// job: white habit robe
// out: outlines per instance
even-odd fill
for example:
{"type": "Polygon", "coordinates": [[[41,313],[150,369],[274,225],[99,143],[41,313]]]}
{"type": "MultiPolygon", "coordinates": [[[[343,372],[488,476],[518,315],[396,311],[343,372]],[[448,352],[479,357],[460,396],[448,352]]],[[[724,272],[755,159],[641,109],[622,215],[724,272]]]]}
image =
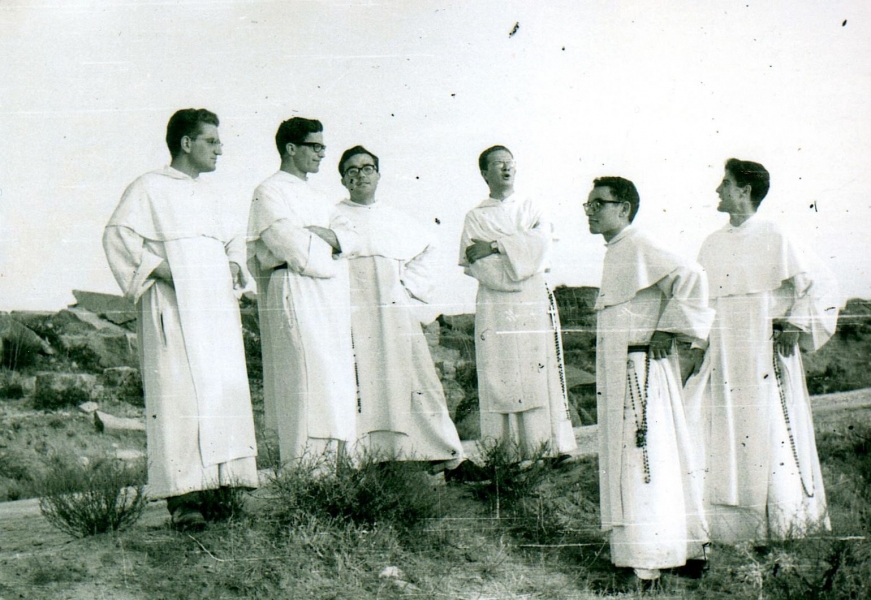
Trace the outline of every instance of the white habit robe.
{"type": "Polygon", "coordinates": [[[553,227],[542,210],[533,200],[515,194],[501,201],[489,197],[467,214],[461,239],[459,264],[478,281],[475,326],[475,340],[482,439],[502,440],[518,444],[524,450],[533,451],[546,442],[551,455],[565,454],[577,448],[568,406],[557,305],[545,279],[553,236],[553,227]],[[474,239],[497,243],[499,252],[470,264],[464,255],[474,239]]]}
{"type": "Polygon", "coordinates": [[[230,239],[217,219],[218,203],[206,184],[170,167],[143,175],[128,187],[104,232],[103,243],[109,264],[125,296],[136,303],[138,314],[138,343],[145,397],[149,497],[169,497],[221,486],[257,487],[256,443],[237,299],[234,294],[229,261],[244,265],[244,244],[242,238],[230,239]],[[165,259],[173,274],[173,285],[150,277],[154,269],[165,259]]]}
{"type": "Polygon", "coordinates": [[[714,317],[708,305],[704,274],[699,266],[667,251],[630,225],[607,243],[602,282],[597,300],[597,376],[601,518],[603,530],[610,530],[611,559],[614,565],[639,569],[658,569],[682,566],[688,558],[702,558],[702,544],[707,543],[696,454],[683,409],[677,356],[657,360],[631,346],[648,346],[654,331],[668,332],[686,340],[705,340],[714,317]],[[646,424],[646,430],[642,448],[637,444],[637,431],[646,424]]]}
{"type": "Polygon", "coordinates": [[[812,418],[800,351],[787,358],[773,352],[773,320],[784,319],[801,330],[799,345],[810,352],[819,348],[834,334],[840,302],[836,283],[827,269],[788,238],[776,224],[753,216],[740,226],[727,225],[706,238],[698,259],[709,275],[711,300],[717,314],[702,372],[687,383],[687,395],[696,398],[700,432],[707,446],[705,500],[709,510],[712,540],[728,543],[756,539],[799,537],[814,528],[830,529],[812,418]]]}
{"type": "Polygon", "coordinates": [[[352,327],[358,387],[358,443],[375,457],[403,460],[450,461],[449,466],[456,466],[463,459],[463,449],[455,426],[449,415],[442,385],[437,374],[421,326],[422,306],[432,297],[434,249],[430,237],[418,223],[397,209],[380,202],[365,206],[346,200],[337,206],[334,222],[349,222],[360,238],[358,249],[342,255],[349,258],[351,287],[352,327]]]}
{"type": "MultiPolygon", "coordinates": [[[[281,460],[286,463],[308,455],[316,456],[355,440],[356,416],[354,366],[351,339],[350,304],[347,260],[334,258],[331,245],[304,227],[313,226],[331,228],[332,204],[305,181],[284,171],[278,171],[258,186],[254,193],[249,219],[248,240],[249,267],[257,278],[264,373],[264,399],[267,427],[277,430],[281,460]]],[[[355,235],[334,220],[332,227],[343,249],[353,246],[355,235]]]]}

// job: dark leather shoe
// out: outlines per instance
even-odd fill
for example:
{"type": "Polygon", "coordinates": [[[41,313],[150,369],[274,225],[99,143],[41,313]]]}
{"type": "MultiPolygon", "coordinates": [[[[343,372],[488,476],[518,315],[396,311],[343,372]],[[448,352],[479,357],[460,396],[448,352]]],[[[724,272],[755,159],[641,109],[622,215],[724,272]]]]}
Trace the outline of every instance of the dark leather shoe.
{"type": "Polygon", "coordinates": [[[202,531],[206,526],[206,522],[202,514],[198,509],[188,506],[178,506],[171,514],[171,526],[178,531],[185,532],[195,532],[202,531]]]}

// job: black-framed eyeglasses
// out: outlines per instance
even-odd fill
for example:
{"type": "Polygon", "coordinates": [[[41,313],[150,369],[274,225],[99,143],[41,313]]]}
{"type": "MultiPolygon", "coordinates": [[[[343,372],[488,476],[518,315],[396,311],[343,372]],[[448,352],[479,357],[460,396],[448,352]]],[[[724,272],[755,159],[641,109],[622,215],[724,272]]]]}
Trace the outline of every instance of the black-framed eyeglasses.
{"type": "Polygon", "coordinates": [[[326,146],[322,144],[314,142],[301,142],[296,145],[305,146],[311,148],[314,153],[318,154],[326,150],[326,146]]]}
{"type": "Polygon", "coordinates": [[[368,164],[361,167],[351,167],[347,169],[344,173],[345,176],[353,177],[357,177],[362,173],[363,175],[370,176],[377,171],[376,165],[368,164]]]}
{"type": "Polygon", "coordinates": [[[626,201],[616,200],[607,200],[597,199],[590,202],[585,203],[582,205],[585,212],[594,214],[598,212],[605,204],[621,204],[626,201]]]}

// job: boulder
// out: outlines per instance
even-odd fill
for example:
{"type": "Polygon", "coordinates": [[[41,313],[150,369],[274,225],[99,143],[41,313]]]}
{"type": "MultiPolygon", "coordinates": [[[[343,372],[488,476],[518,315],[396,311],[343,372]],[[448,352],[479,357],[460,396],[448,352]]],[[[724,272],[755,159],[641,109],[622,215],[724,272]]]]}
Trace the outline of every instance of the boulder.
{"type": "Polygon", "coordinates": [[[91,414],[98,410],[99,404],[93,401],[89,401],[81,404],[78,406],[78,410],[86,414],[91,414]]]}
{"type": "Polygon", "coordinates": [[[38,409],[53,409],[78,405],[92,400],[97,387],[97,381],[95,376],[90,374],[53,372],[40,372],[36,374],[35,387],[33,396],[34,406],[38,409]]]}
{"type": "Polygon", "coordinates": [[[138,406],[144,406],[144,392],[143,385],[139,370],[135,368],[127,366],[104,368],[102,381],[105,389],[119,400],[138,406]]]}
{"type": "Polygon", "coordinates": [[[145,424],[143,419],[136,419],[117,417],[107,413],[102,412],[98,410],[94,414],[94,422],[98,431],[102,433],[110,433],[122,431],[145,431],[145,424]]]}
{"type": "Polygon", "coordinates": [[[596,377],[592,373],[570,364],[565,364],[566,387],[569,389],[579,385],[594,385],[596,382],[596,377]]]}
{"type": "Polygon", "coordinates": [[[466,395],[461,385],[453,379],[443,379],[442,383],[445,395],[447,407],[450,415],[454,415],[457,409],[465,399],[466,395]]]}
{"type": "Polygon", "coordinates": [[[131,331],[135,331],[135,323],[137,316],[135,306],[131,301],[121,296],[101,293],[73,290],[73,294],[77,302],[76,307],[84,309],[114,324],[124,326],[131,331]]]}
{"type": "Polygon", "coordinates": [[[33,363],[37,354],[53,354],[53,350],[49,344],[27,326],[9,314],[0,313],[0,363],[12,369],[33,363]]]}
{"type": "Polygon", "coordinates": [[[141,389],[141,380],[138,369],[127,366],[105,368],[103,371],[103,378],[104,386],[111,387],[120,387],[128,385],[132,382],[139,381],[139,386],[141,389]]]}
{"type": "Polygon", "coordinates": [[[136,335],[124,328],[102,319],[98,315],[82,308],[72,307],[61,311],[52,320],[52,325],[57,332],[60,342],[67,354],[83,368],[100,368],[138,365],[138,356],[136,335]]]}
{"type": "Polygon", "coordinates": [[[478,440],[481,434],[480,427],[480,415],[477,408],[461,415],[455,422],[458,434],[461,440],[478,440]]]}
{"type": "Polygon", "coordinates": [[[143,451],[135,449],[115,449],[115,458],[119,460],[126,461],[136,461],[140,460],[145,459],[146,455],[143,451]]]}

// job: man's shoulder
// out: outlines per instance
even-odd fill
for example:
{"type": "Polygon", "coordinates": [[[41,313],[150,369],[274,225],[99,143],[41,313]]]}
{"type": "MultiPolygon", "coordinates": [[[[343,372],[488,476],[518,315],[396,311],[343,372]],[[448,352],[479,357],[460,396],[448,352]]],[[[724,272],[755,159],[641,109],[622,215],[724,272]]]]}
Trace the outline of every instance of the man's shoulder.
{"type": "Polygon", "coordinates": [[[255,196],[262,195],[299,196],[316,194],[316,191],[305,181],[282,171],[278,171],[261,182],[255,189],[255,196]]]}

